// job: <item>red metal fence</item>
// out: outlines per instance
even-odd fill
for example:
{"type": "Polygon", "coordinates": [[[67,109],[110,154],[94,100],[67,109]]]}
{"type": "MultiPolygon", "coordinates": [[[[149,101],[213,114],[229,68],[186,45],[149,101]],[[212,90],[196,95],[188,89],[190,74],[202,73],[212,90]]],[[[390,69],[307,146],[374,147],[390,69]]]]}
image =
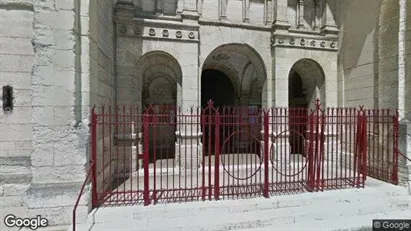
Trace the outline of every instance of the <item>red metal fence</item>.
{"type": "Polygon", "coordinates": [[[256,107],[214,108],[212,102],[204,109],[177,110],[173,107],[159,112],[154,105],[143,110],[132,107],[105,107],[92,109],[92,134],[93,188],[93,205],[141,204],[147,205],[156,203],[253,197],[260,195],[266,197],[276,194],[356,187],[363,187],[367,176],[398,184],[398,115],[387,110],[368,110],[361,108],[332,108],[322,109],[318,100],[314,109],[300,108],[279,108],[263,109],[256,107]]]}

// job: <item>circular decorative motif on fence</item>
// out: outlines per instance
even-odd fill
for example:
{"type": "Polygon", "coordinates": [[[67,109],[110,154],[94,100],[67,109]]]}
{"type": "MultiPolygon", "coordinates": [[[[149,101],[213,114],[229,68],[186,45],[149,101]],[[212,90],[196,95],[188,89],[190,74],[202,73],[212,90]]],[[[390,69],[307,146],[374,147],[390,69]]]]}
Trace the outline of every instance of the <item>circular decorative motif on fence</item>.
{"type": "Polygon", "coordinates": [[[331,48],[335,48],[335,42],[331,42],[330,45],[331,48]]]}
{"type": "Polygon", "coordinates": [[[305,46],[305,39],[301,39],[300,45],[303,46],[305,46]]]}
{"type": "Polygon", "coordinates": [[[257,174],[261,169],[263,162],[263,156],[262,147],[259,139],[250,133],[248,132],[238,131],[231,134],[225,139],[221,148],[220,160],[224,170],[229,176],[235,179],[240,180],[245,180],[249,179],[257,174]],[[248,137],[247,142],[238,143],[238,148],[233,148],[235,149],[234,153],[230,153],[226,152],[226,149],[232,151],[234,142],[239,140],[239,137],[248,137]],[[244,149],[247,151],[244,153],[237,153],[244,149]],[[241,159],[241,162],[239,157],[245,157],[245,160],[241,159]],[[253,151],[257,153],[247,152],[249,151],[253,151]],[[244,161],[245,165],[242,164],[244,161]]]}
{"type": "Polygon", "coordinates": [[[189,33],[189,38],[192,39],[196,38],[195,37],[194,33],[192,32],[189,33]]]}
{"type": "Polygon", "coordinates": [[[325,47],[325,41],[321,41],[320,45],[321,47],[325,47]]]}
{"type": "Polygon", "coordinates": [[[295,39],[293,38],[291,38],[289,42],[292,46],[293,45],[295,44],[295,39]]]}
{"type": "Polygon", "coordinates": [[[152,28],[149,29],[149,34],[150,36],[154,36],[155,34],[155,30],[152,28]]]}
{"type": "Polygon", "coordinates": [[[303,173],[303,170],[307,167],[308,159],[307,145],[309,145],[304,136],[304,135],[297,131],[293,131],[286,130],[277,135],[274,139],[273,143],[270,148],[270,161],[274,170],[279,174],[285,177],[293,177],[303,173]],[[301,141],[300,145],[303,145],[300,148],[303,153],[291,153],[293,151],[290,147],[290,136],[292,139],[301,141]],[[287,150],[290,150],[290,152],[281,153],[287,150]],[[284,139],[285,142],[283,142],[279,139],[284,139]],[[294,160],[297,158],[302,161],[294,160]],[[281,145],[285,145],[287,147],[282,147],[281,145]],[[290,135],[286,136],[287,132],[290,135]],[[281,142],[280,144],[277,142],[281,142]]]}

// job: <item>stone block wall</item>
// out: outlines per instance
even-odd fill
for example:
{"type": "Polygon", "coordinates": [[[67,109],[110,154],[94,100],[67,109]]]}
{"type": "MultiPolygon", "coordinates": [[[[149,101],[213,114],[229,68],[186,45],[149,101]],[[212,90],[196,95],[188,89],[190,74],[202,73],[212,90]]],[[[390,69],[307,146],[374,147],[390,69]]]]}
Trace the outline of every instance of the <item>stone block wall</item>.
{"type": "MultiPolygon", "coordinates": [[[[63,0],[58,2],[50,0],[34,1],[18,0],[20,1],[1,1],[0,6],[0,19],[2,23],[0,30],[0,46],[0,81],[1,85],[11,85],[14,89],[14,110],[10,113],[0,112],[0,156],[1,162],[0,179],[1,215],[7,212],[20,217],[34,216],[39,214],[48,219],[51,225],[58,229],[71,224],[72,210],[88,167],[90,133],[88,127],[91,104],[114,104],[114,58],[112,12],[112,0],[98,1],[63,0]]],[[[78,218],[84,218],[89,209],[90,189],[87,186],[78,210],[78,218]]]]}
{"type": "Polygon", "coordinates": [[[381,8],[381,0],[377,1],[373,0],[359,1],[349,0],[347,1],[339,1],[339,13],[340,41],[340,48],[338,57],[339,73],[339,94],[345,100],[339,101],[340,106],[356,107],[359,105],[364,105],[371,108],[377,105],[375,100],[378,83],[378,55],[376,52],[378,44],[378,18],[381,8]],[[358,23],[359,18],[361,18],[361,23],[358,23]],[[365,7],[368,11],[364,11],[365,7]]]}
{"type": "Polygon", "coordinates": [[[398,42],[399,20],[399,1],[394,1],[386,0],[382,2],[378,22],[377,44],[374,48],[378,58],[378,75],[377,92],[376,96],[378,99],[378,107],[383,108],[388,108],[399,109],[399,103],[398,80],[399,75],[398,64],[398,52],[399,46],[398,42]]]}
{"type": "MultiPolygon", "coordinates": [[[[31,119],[33,112],[31,105],[31,96],[32,82],[31,77],[32,65],[34,58],[34,50],[32,46],[31,41],[33,34],[33,5],[26,1],[13,1],[14,5],[7,1],[1,1],[0,6],[0,96],[2,98],[2,87],[8,85],[13,87],[14,98],[13,102],[14,108],[12,112],[6,112],[2,110],[3,100],[0,101],[0,218],[11,213],[25,215],[27,206],[24,197],[26,191],[29,186],[32,179],[31,164],[31,155],[33,148],[32,142],[33,138],[31,119]]],[[[0,230],[4,229],[4,222],[0,222],[0,230]]]]}
{"type": "MultiPolygon", "coordinates": [[[[34,36],[32,41],[35,53],[32,76],[32,106],[33,112],[31,120],[33,128],[33,152],[31,156],[32,163],[33,179],[26,194],[29,217],[40,214],[49,220],[51,226],[65,226],[71,223],[71,212],[83,181],[87,167],[88,128],[87,123],[88,117],[82,113],[87,111],[81,101],[82,84],[81,51],[81,17],[82,9],[88,5],[74,0],[66,1],[33,1],[34,14],[33,19],[34,36]]],[[[88,211],[86,204],[88,197],[84,195],[79,211],[79,218],[88,211]]]]}
{"type": "MultiPolygon", "coordinates": [[[[109,107],[111,107],[111,114],[115,115],[116,92],[115,88],[116,82],[114,61],[115,63],[114,29],[113,14],[114,4],[113,0],[89,0],[89,8],[87,17],[88,21],[87,30],[84,30],[86,36],[82,45],[85,49],[84,51],[86,59],[85,63],[86,75],[89,82],[89,88],[85,89],[89,98],[89,106],[97,106],[96,113],[102,113],[101,106],[105,107],[104,113],[109,113],[109,107]]],[[[102,125],[102,121],[107,122],[115,120],[114,116],[110,117],[98,117],[98,122],[101,124],[97,126],[97,160],[96,164],[97,170],[97,185],[99,194],[113,182],[110,182],[112,173],[116,171],[115,167],[111,166],[115,157],[109,150],[113,145],[114,135],[116,131],[112,125],[102,125]]]]}
{"type": "MultiPolygon", "coordinates": [[[[405,107],[405,117],[409,120],[411,120],[411,21],[410,23],[411,17],[411,3],[407,1],[406,0],[405,21],[405,39],[404,43],[405,67],[405,93],[404,97],[405,107]]],[[[411,149],[408,151],[410,152],[409,156],[411,156],[411,149]]]]}

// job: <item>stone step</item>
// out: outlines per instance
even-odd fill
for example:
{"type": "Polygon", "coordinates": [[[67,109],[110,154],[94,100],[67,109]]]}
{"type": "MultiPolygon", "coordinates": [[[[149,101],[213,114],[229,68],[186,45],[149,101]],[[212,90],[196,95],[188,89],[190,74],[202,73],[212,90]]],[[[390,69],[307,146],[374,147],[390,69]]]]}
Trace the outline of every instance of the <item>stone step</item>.
{"type": "Polygon", "coordinates": [[[340,217],[336,217],[332,219],[327,219],[305,220],[302,222],[297,222],[293,224],[284,224],[286,225],[277,224],[263,227],[259,227],[246,229],[236,229],[236,231],[254,231],[289,230],[299,230],[303,231],[310,230],[317,230],[340,231],[361,231],[372,230],[372,219],[410,219],[410,210],[402,210],[404,211],[384,212],[362,215],[344,216],[344,220],[340,217]]]}
{"type": "MultiPolygon", "coordinates": [[[[321,219],[327,222],[330,220],[345,219],[345,217],[360,216],[371,214],[389,212],[403,212],[409,208],[404,208],[404,204],[408,206],[409,202],[405,200],[401,202],[393,203],[393,201],[386,200],[376,205],[369,201],[365,202],[351,203],[353,204],[345,203],[339,204],[331,201],[327,203],[328,206],[313,204],[309,206],[279,208],[262,211],[263,210],[243,211],[231,212],[221,211],[214,214],[200,214],[188,216],[181,216],[174,218],[165,218],[162,213],[158,213],[156,218],[144,220],[126,220],[124,219],[108,220],[104,223],[96,223],[91,230],[114,230],[120,227],[123,230],[215,230],[230,230],[246,228],[269,227],[282,227],[287,228],[291,225],[297,226],[298,223],[304,229],[304,223],[321,219]]],[[[271,230],[284,230],[276,228],[271,230]]]]}
{"type": "Polygon", "coordinates": [[[119,207],[107,207],[94,210],[89,216],[89,221],[87,225],[80,225],[78,230],[82,230],[94,223],[92,230],[106,230],[118,228],[120,223],[122,228],[129,230],[156,230],[164,228],[179,230],[223,230],[262,227],[277,224],[294,224],[298,220],[316,220],[320,219],[328,220],[340,217],[358,216],[382,212],[400,211],[409,208],[410,200],[406,188],[386,184],[376,180],[370,179],[365,189],[348,189],[344,190],[281,196],[274,196],[268,199],[260,198],[241,200],[208,201],[179,204],[172,204],[149,206],[119,207]]]}

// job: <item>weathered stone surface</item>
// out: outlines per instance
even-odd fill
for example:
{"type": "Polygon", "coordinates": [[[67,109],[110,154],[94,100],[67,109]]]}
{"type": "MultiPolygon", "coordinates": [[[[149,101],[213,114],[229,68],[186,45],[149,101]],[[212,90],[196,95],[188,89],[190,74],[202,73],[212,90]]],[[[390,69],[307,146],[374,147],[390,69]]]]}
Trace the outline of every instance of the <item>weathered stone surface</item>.
{"type": "Polygon", "coordinates": [[[21,196],[26,194],[26,192],[30,185],[28,184],[5,184],[4,187],[4,196],[21,196]]]}
{"type": "MultiPolygon", "coordinates": [[[[68,206],[72,206],[76,199],[79,194],[82,182],[77,183],[70,183],[62,184],[64,183],[50,184],[31,184],[27,191],[27,202],[30,208],[44,208],[53,207],[68,206]]],[[[87,205],[90,200],[90,191],[91,187],[86,187],[84,193],[81,198],[80,205],[87,205]]]]}
{"type": "MultiPolygon", "coordinates": [[[[403,102],[411,100],[410,62],[404,64],[405,85],[403,94],[398,89],[398,5],[397,1],[371,0],[358,1],[350,0],[338,2],[338,7],[329,2],[324,16],[314,17],[313,8],[305,7],[306,16],[302,17],[284,1],[277,1],[277,6],[273,6],[271,1],[253,1],[245,8],[243,2],[203,1],[197,5],[195,1],[170,1],[156,9],[153,1],[139,5],[139,10],[168,15],[168,20],[134,20],[118,17],[115,30],[113,23],[113,0],[86,1],[62,0],[0,0],[0,20],[4,26],[0,27],[0,86],[8,84],[14,87],[14,112],[7,114],[0,111],[0,193],[2,206],[26,207],[23,202],[23,195],[30,183],[32,184],[26,194],[26,201],[34,213],[46,213],[56,226],[70,223],[72,206],[85,175],[85,165],[89,158],[89,105],[104,105],[125,104],[142,105],[147,101],[164,100],[164,95],[171,95],[170,102],[179,106],[198,106],[201,99],[201,75],[203,69],[217,69],[227,75],[234,87],[239,101],[246,105],[253,103],[269,106],[288,106],[290,72],[297,70],[303,79],[310,80],[324,74],[324,85],[319,87],[318,94],[327,106],[337,106],[396,107],[403,97],[403,102]],[[313,60],[312,65],[294,65],[303,59],[313,60]],[[323,26],[331,33],[324,36],[319,29],[323,26]],[[340,30],[338,38],[334,36],[336,29],[340,30]],[[186,10],[198,10],[200,14],[186,10]],[[169,86],[166,92],[163,86],[169,86]]],[[[404,42],[405,56],[410,56],[410,37],[407,29],[404,42]]],[[[411,142],[406,141],[402,132],[400,149],[409,153],[411,142]]],[[[98,158],[111,158],[99,143],[98,158]]],[[[401,179],[406,179],[406,163],[401,170],[401,179]]],[[[105,130],[104,139],[107,146],[110,134],[105,130]]],[[[109,166],[98,163],[99,172],[109,166]]],[[[83,203],[89,200],[88,189],[83,203]]],[[[120,160],[131,160],[128,154],[120,160]]],[[[411,13],[409,3],[405,14],[411,13]]],[[[411,107],[405,105],[405,112],[411,107]]],[[[197,143],[191,149],[197,150],[197,143]]],[[[411,27],[408,22],[404,29],[411,27]]],[[[102,182],[102,174],[97,177],[102,182]]]]}

